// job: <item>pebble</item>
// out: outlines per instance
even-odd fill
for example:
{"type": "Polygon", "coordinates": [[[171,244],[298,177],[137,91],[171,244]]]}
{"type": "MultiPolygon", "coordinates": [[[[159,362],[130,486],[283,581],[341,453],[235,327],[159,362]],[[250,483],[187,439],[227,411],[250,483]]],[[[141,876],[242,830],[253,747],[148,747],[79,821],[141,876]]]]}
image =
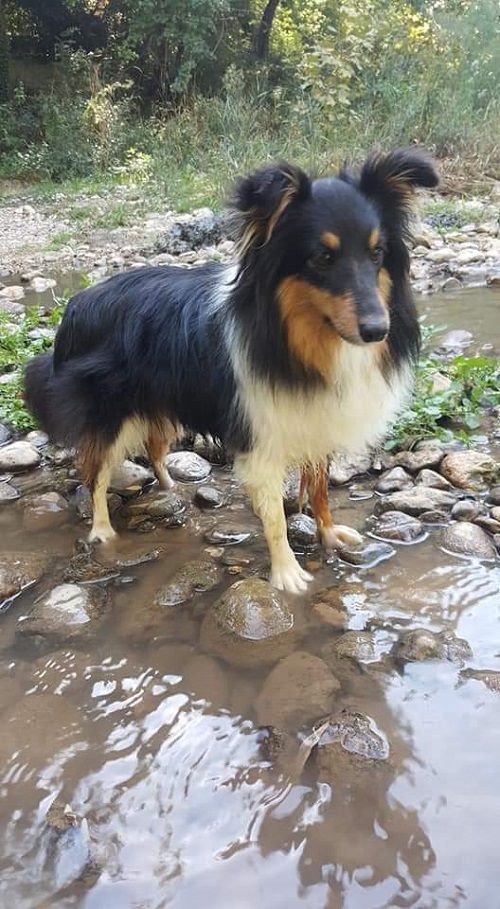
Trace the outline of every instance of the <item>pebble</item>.
{"type": "Polygon", "coordinates": [[[235,526],[231,524],[221,523],[206,531],[204,536],[206,541],[212,545],[221,546],[228,546],[237,545],[247,541],[252,537],[253,532],[243,527],[235,526]]]}
{"type": "Polygon", "coordinates": [[[288,536],[291,546],[296,549],[302,550],[306,548],[312,548],[318,545],[318,538],[316,522],[312,518],[305,514],[300,513],[290,516],[287,520],[287,526],[288,536]]]}
{"type": "Polygon", "coordinates": [[[390,494],[376,503],[375,510],[379,515],[385,511],[400,511],[417,517],[428,511],[446,509],[450,509],[456,503],[456,497],[453,493],[420,485],[403,491],[390,494]]]}
{"type": "Polygon", "coordinates": [[[429,468],[433,469],[439,465],[444,457],[444,453],[441,447],[434,446],[430,446],[410,451],[404,451],[397,453],[394,457],[395,464],[405,468],[411,473],[417,473],[425,468],[429,468]]]}
{"type": "Polygon", "coordinates": [[[96,586],[83,586],[65,583],[56,587],[36,600],[28,616],[19,620],[18,633],[25,635],[39,635],[50,638],[74,639],[88,636],[89,632],[94,631],[103,613],[106,601],[104,592],[96,586]]]}
{"type": "Polygon", "coordinates": [[[445,550],[456,554],[478,558],[483,560],[492,561],[496,560],[496,549],[491,539],[483,529],[475,524],[464,521],[461,521],[450,525],[443,530],[441,538],[441,544],[445,550]]]}
{"type": "Polygon", "coordinates": [[[0,423],[0,446],[4,446],[6,442],[8,442],[11,437],[11,432],[9,428],[3,424],[0,423]]]}
{"type": "Polygon", "coordinates": [[[257,721],[260,725],[270,725],[285,729],[297,729],[304,724],[313,722],[331,711],[335,697],[340,688],[339,682],[333,675],[324,661],[318,657],[305,651],[296,651],[276,665],[266,679],[256,699],[255,706],[257,721]]]}
{"type": "Polygon", "coordinates": [[[0,448],[0,471],[22,471],[32,469],[36,467],[40,464],[41,458],[39,451],[34,446],[27,442],[23,441],[18,441],[5,445],[0,448]]]}
{"type": "Polygon", "coordinates": [[[0,601],[9,598],[17,594],[23,589],[40,581],[50,565],[53,565],[53,558],[48,554],[25,552],[10,551],[4,553],[0,561],[0,601]]]}
{"type": "Polygon", "coordinates": [[[121,465],[117,465],[113,470],[110,481],[109,489],[114,492],[121,495],[125,495],[129,492],[133,492],[141,489],[146,484],[152,481],[154,476],[153,472],[138,464],[129,460],[125,460],[121,465]]]}
{"type": "Polygon", "coordinates": [[[357,567],[370,568],[376,565],[380,562],[392,557],[395,553],[394,548],[389,544],[384,542],[364,540],[362,544],[358,547],[352,547],[343,544],[337,548],[338,557],[343,561],[357,567]]]}
{"type": "Polygon", "coordinates": [[[33,292],[38,293],[44,293],[49,290],[55,287],[57,283],[55,279],[42,277],[40,276],[34,276],[30,283],[30,288],[33,292]]]}
{"type": "Polygon", "coordinates": [[[156,594],[154,600],[155,605],[162,606],[176,606],[190,600],[197,593],[206,592],[213,589],[220,582],[222,574],[221,568],[214,561],[207,560],[194,560],[187,563],[178,570],[170,581],[159,589],[156,594]]]}
{"type": "Polygon", "coordinates": [[[335,661],[340,658],[348,658],[360,664],[366,664],[374,662],[378,660],[379,656],[374,633],[369,631],[365,631],[349,630],[328,642],[322,647],[321,654],[326,663],[333,668],[335,668],[335,661]]]}
{"type": "Polygon", "coordinates": [[[429,487],[448,490],[448,489],[452,488],[450,482],[438,472],[426,468],[421,470],[416,479],[416,483],[429,487]]]}
{"type": "Polygon", "coordinates": [[[68,503],[59,493],[53,491],[28,499],[24,501],[23,524],[23,529],[29,532],[33,533],[46,531],[62,525],[68,521],[68,514],[69,510],[68,503]]]}
{"type": "Polygon", "coordinates": [[[358,784],[367,773],[366,781],[371,787],[374,769],[379,766],[383,768],[390,758],[390,747],[386,737],[372,718],[367,715],[348,709],[344,709],[332,717],[320,737],[314,752],[314,758],[320,777],[341,787],[350,787],[354,783],[353,774],[358,784]]]}
{"type": "Polygon", "coordinates": [[[344,485],[357,476],[365,473],[369,471],[371,466],[371,457],[364,455],[355,457],[344,455],[337,455],[331,461],[329,467],[329,480],[332,485],[344,485]]]}
{"type": "Polygon", "coordinates": [[[476,517],[480,514],[483,507],[480,503],[472,499],[464,499],[457,501],[451,510],[451,516],[454,520],[463,521],[474,521],[476,517]]]}
{"type": "Polygon", "coordinates": [[[465,451],[451,452],[445,456],[440,469],[444,477],[456,487],[481,491],[486,488],[500,476],[500,463],[485,453],[472,450],[465,451]]]}
{"type": "Polygon", "coordinates": [[[402,467],[398,466],[384,472],[379,478],[375,486],[375,490],[382,494],[388,494],[393,492],[400,491],[408,487],[413,485],[413,480],[409,473],[402,467]]]}
{"type": "Polygon", "coordinates": [[[201,627],[200,642],[204,650],[237,667],[251,667],[273,663],[294,650],[297,637],[294,627],[294,619],[284,595],[264,580],[252,578],[238,581],[230,587],[225,592],[208,610],[201,627]]]}
{"type": "Polygon", "coordinates": [[[20,494],[18,490],[11,484],[7,482],[2,482],[0,485],[0,505],[12,502],[20,498],[20,494]]]}
{"type": "Polygon", "coordinates": [[[419,541],[425,538],[425,530],[420,520],[416,518],[399,511],[388,511],[380,515],[374,526],[374,534],[382,539],[405,543],[410,543],[419,541]]]}
{"type": "Polygon", "coordinates": [[[469,643],[463,639],[457,638],[452,632],[435,632],[426,628],[416,628],[402,633],[394,649],[395,659],[399,662],[405,663],[410,662],[419,662],[429,660],[448,660],[462,665],[468,659],[473,656],[469,643]]]}
{"type": "Polygon", "coordinates": [[[153,519],[157,519],[171,523],[177,527],[179,517],[183,516],[186,509],[186,505],[183,499],[175,492],[171,490],[161,490],[140,497],[128,503],[124,508],[124,513],[130,516],[143,515],[153,519]]]}
{"type": "Polygon", "coordinates": [[[468,668],[460,672],[460,679],[463,680],[473,679],[481,682],[492,691],[496,693],[500,693],[500,671],[496,670],[479,670],[468,668]]]}
{"type": "Polygon", "coordinates": [[[204,458],[194,452],[188,451],[177,451],[169,454],[166,459],[166,463],[169,471],[173,479],[183,482],[198,482],[206,479],[211,472],[212,468],[209,462],[204,458]]]}
{"type": "Polygon", "coordinates": [[[223,506],[226,502],[226,497],[223,491],[214,486],[203,485],[198,487],[195,494],[194,499],[195,504],[203,508],[217,509],[223,506]]]}

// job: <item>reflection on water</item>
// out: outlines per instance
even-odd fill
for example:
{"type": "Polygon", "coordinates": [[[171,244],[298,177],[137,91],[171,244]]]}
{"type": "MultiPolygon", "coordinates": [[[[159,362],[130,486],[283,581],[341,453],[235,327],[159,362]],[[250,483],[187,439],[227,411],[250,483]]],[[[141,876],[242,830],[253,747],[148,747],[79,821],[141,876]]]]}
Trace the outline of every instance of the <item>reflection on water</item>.
{"type": "MultiPolygon", "coordinates": [[[[347,607],[349,628],[381,628],[388,643],[379,661],[361,666],[341,657],[332,668],[342,687],[332,699],[332,712],[344,707],[370,716],[390,743],[390,760],[366,767],[347,763],[318,772],[312,759],[297,773],[264,752],[253,706],[270,668],[241,669],[201,652],[198,628],[209,604],[234,578],[228,573],[215,593],[202,595],[181,609],[181,617],[152,626],[147,608],[154,592],[185,561],[206,550],[202,535],[214,518],[194,511],[188,529],[158,531],[144,538],[129,533],[119,542],[126,556],[147,539],[167,544],[159,561],[126,569],[135,582],[112,588],[113,609],[94,637],[77,646],[16,638],[16,625],[36,595],[28,590],[2,617],[0,708],[2,723],[0,742],[0,905],[26,909],[81,907],[85,909],[190,909],[202,905],[219,909],[287,909],[291,906],[325,909],[485,909],[496,905],[500,803],[498,768],[500,749],[500,696],[475,679],[464,680],[454,663],[433,661],[397,666],[388,649],[400,631],[414,626],[452,631],[469,642],[474,654],[469,666],[500,670],[500,571],[444,554],[433,537],[420,544],[399,547],[394,558],[366,571],[322,563],[310,597],[292,603],[301,649],[320,656],[325,641],[339,633],[310,610],[315,591],[337,583],[347,607]],[[85,822],[62,832],[48,828],[46,814],[56,794],[85,822]]],[[[66,559],[82,525],[28,538],[22,534],[15,506],[1,515],[7,549],[37,548],[66,559]]],[[[335,495],[341,521],[360,524],[373,502],[351,503],[343,490],[335,495]]],[[[214,471],[217,484],[230,486],[234,521],[251,520],[246,506],[225,471],[214,471]]],[[[264,551],[261,537],[234,549],[263,562],[264,551]]],[[[464,315],[458,326],[471,327],[464,315]]],[[[294,736],[311,730],[291,729],[294,736]]]]}

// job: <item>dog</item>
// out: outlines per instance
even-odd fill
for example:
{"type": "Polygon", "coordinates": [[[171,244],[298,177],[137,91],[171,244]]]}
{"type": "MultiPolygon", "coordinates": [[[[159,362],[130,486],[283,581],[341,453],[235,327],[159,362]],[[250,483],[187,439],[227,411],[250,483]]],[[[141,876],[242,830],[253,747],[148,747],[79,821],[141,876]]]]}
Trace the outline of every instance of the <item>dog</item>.
{"type": "Polygon", "coordinates": [[[27,405],[53,440],[77,449],[79,466],[93,499],[93,524],[89,539],[107,542],[113,537],[106,498],[112,467],[126,456],[146,452],[162,488],[173,485],[164,461],[171,443],[185,430],[215,437],[234,455],[234,465],[261,520],[271,558],[271,584],[294,594],[305,590],[311,576],[299,565],[289,545],[282,498],[284,479],[289,468],[300,467],[322,540],[327,547],[359,541],[356,531],[335,524],[328,508],[326,458],[333,452],[360,452],[379,442],[411,392],[413,365],[419,351],[419,327],[409,281],[408,230],[414,188],[437,186],[435,163],[422,149],[408,148],[370,155],[359,171],[343,169],[335,177],[312,179],[300,168],[285,162],[267,165],[237,182],[231,204],[236,223],[237,255],[233,264],[208,263],[189,269],[175,266],[145,267],[122,273],[72,297],[58,330],[53,351],[39,356],[28,365],[25,382],[27,405]]]}

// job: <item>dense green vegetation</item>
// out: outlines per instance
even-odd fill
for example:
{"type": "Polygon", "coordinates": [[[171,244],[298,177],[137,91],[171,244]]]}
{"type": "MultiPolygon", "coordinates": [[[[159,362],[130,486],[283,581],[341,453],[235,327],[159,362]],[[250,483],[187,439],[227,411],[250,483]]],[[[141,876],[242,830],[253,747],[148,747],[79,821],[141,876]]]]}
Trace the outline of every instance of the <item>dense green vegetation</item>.
{"type": "Polygon", "coordinates": [[[314,170],[323,170],[380,142],[383,146],[420,140],[444,159],[444,169],[476,189],[500,176],[500,153],[496,135],[500,112],[500,20],[496,0],[217,0],[42,0],[0,0],[0,177],[26,182],[79,180],[132,182],[161,193],[178,208],[214,201],[236,172],[270,156],[291,156],[314,170]]]}

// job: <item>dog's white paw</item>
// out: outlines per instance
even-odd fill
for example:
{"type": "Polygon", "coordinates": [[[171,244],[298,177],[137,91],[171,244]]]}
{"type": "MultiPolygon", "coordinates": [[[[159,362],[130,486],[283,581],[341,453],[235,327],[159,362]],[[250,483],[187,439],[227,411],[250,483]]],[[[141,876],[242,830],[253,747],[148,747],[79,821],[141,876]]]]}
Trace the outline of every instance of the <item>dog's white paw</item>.
{"type": "Polygon", "coordinates": [[[97,526],[92,528],[89,534],[88,540],[90,542],[111,543],[117,536],[116,532],[110,525],[102,527],[97,526]]]}
{"type": "Polygon", "coordinates": [[[312,580],[312,576],[300,566],[296,559],[293,557],[285,563],[273,566],[270,580],[271,584],[277,588],[293,594],[299,594],[306,591],[308,583],[312,580]]]}
{"type": "Polygon", "coordinates": [[[323,529],[321,536],[323,544],[327,549],[335,549],[347,546],[358,546],[362,544],[363,540],[362,536],[354,529],[344,525],[333,525],[323,529]]]}

